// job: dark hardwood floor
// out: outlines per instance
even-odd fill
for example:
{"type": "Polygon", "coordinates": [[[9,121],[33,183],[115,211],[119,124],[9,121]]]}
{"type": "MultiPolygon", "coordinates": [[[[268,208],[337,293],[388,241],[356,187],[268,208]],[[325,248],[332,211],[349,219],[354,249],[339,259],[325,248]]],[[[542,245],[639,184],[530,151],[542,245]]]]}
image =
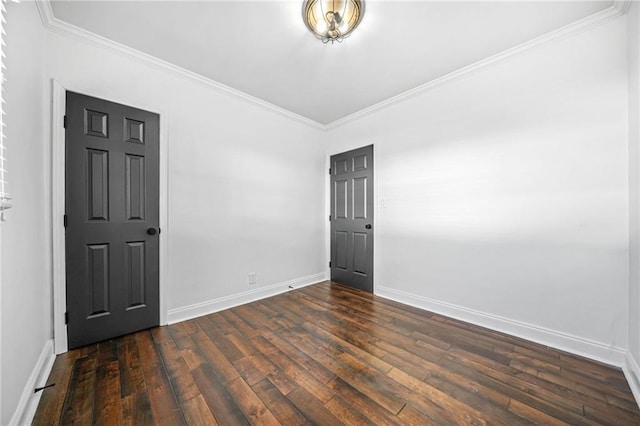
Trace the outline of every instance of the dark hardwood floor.
{"type": "Polygon", "coordinates": [[[163,425],[310,424],[329,425],[350,424],[448,425],[453,424],[602,424],[621,425],[640,424],[639,409],[620,370],[553,349],[394,302],[336,284],[324,283],[174,325],[152,329],[58,355],[48,382],[56,386],[45,389],[33,424],[156,424],[163,425]]]}

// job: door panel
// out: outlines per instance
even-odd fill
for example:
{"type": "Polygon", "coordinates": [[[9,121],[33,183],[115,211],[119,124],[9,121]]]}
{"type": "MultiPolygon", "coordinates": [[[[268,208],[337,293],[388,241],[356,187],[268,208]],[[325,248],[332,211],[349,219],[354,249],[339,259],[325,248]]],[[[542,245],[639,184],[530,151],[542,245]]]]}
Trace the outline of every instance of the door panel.
{"type": "Polygon", "coordinates": [[[334,243],[332,248],[335,250],[335,261],[331,263],[337,268],[346,271],[348,263],[348,248],[347,244],[348,238],[348,233],[343,231],[335,231],[334,236],[334,243]]]}
{"type": "Polygon", "coordinates": [[[347,200],[348,194],[348,181],[346,180],[335,181],[335,208],[334,217],[341,219],[346,219],[348,216],[348,204],[347,200]]]}
{"type": "Polygon", "coordinates": [[[88,274],[87,280],[90,284],[91,294],[91,301],[92,305],[89,311],[91,316],[109,313],[109,289],[110,285],[109,274],[109,244],[95,244],[87,246],[88,262],[88,266],[87,270],[88,274]]]}
{"type": "Polygon", "coordinates": [[[367,156],[368,155],[365,154],[361,155],[357,155],[353,157],[354,171],[363,170],[367,168],[367,156]]]}
{"type": "Polygon", "coordinates": [[[349,169],[348,165],[349,159],[347,158],[339,158],[341,159],[336,159],[332,167],[335,169],[334,172],[337,175],[343,175],[348,173],[349,169]]]}
{"type": "Polygon", "coordinates": [[[126,155],[126,181],[125,185],[126,193],[125,199],[126,203],[126,218],[129,220],[144,220],[145,194],[145,161],[144,157],[133,155],[126,155]]]}
{"type": "Polygon", "coordinates": [[[159,116],[149,112],[67,91],[66,162],[66,203],[67,225],[66,232],[68,339],[70,349],[151,327],[159,324],[159,244],[157,231],[153,236],[146,233],[148,228],[159,229],[159,116]]]}
{"type": "Polygon", "coordinates": [[[138,143],[144,143],[144,122],[139,121],[128,118],[125,118],[125,142],[138,143]]]}
{"type": "Polygon", "coordinates": [[[101,137],[108,138],[108,114],[102,112],[85,109],[85,134],[88,135],[101,137]]]}
{"type": "Polygon", "coordinates": [[[108,171],[108,152],[99,150],[87,149],[87,170],[88,202],[89,220],[108,220],[108,196],[109,192],[108,171]]]}
{"type": "Polygon", "coordinates": [[[355,232],[353,234],[353,272],[359,274],[367,274],[367,260],[366,256],[367,250],[367,233],[355,232]]]}
{"type": "Polygon", "coordinates": [[[354,215],[354,219],[367,219],[367,177],[361,177],[353,179],[353,197],[354,215]]]}
{"type": "Polygon", "coordinates": [[[331,156],[331,279],[338,282],[371,292],[373,292],[373,147],[370,146],[331,156]]]}
{"type": "Polygon", "coordinates": [[[129,297],[127,309],[137,308],[145,305],[145,241],[127,242],[127,252],[125,270],[126,287],[128,291],[129,297]]]}

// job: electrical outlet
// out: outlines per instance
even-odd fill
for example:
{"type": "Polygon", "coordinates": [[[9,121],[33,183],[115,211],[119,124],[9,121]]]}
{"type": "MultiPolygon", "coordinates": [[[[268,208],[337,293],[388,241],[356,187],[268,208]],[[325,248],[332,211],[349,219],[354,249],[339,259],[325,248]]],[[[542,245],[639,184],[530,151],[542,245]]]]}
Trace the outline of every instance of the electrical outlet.
{"type": "Polygon", "coordinates": [[[256,284],[257,280],[256,278],[256,274],[255,272],[252,272],[248,273],[248,279],[249,285],[253,285],[256,284]]]}

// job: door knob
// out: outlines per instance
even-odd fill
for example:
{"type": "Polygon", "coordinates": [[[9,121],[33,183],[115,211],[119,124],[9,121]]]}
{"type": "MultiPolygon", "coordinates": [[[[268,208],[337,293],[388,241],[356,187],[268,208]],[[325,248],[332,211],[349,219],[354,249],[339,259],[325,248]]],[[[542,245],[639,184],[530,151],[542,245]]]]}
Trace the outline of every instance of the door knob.
{"type": "Polygon", "coordinates": [[[155,228],[148,228],[147,230],[147,234],[150,235],[155,235],[157,232],[155,228]]]}
{"type": "Polygon", "coordinates": [[[365,227],[367,229],[371,229],[372,227],[372,225],[370,224],[366,224],[365,227]]]}

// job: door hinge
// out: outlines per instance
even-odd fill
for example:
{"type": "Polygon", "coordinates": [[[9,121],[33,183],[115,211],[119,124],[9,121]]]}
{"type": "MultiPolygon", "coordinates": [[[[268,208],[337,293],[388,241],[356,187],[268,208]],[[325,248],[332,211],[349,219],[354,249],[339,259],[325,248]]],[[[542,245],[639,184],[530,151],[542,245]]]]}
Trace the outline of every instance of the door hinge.
{"type": "Polygon", "coordinates": [[[65,229],[68,225],[68,217],[65,213],[63,217],[63,223],[65,229]]]}
{"type": "Polygon", "coordinates": [[[329,216],[329,221],[333,220],[332,219],[332,217],[330,214],[329,216]]]}
{"type": "Polygon", "coordinates": [[[67,126],[67,116],[65,115],[63,119],[63,126],[66,130],[67,126]]]}
{"type": "Polygon", "coordinates": [[[329,267],[332,267],[332,263],[330,260],[329,265],[329,267]]]}
{"type": "Polygon", "coordinates": [[[329,167],[329,175],[331,175],[332,171],[331,167],[330,169],[329,167]]]}
{"type": "Polygon", "coordinates": [[[64,317],[65,324],[66,326],[69,322],[69,313],[67,312],[65,312],[64,317]]]}

